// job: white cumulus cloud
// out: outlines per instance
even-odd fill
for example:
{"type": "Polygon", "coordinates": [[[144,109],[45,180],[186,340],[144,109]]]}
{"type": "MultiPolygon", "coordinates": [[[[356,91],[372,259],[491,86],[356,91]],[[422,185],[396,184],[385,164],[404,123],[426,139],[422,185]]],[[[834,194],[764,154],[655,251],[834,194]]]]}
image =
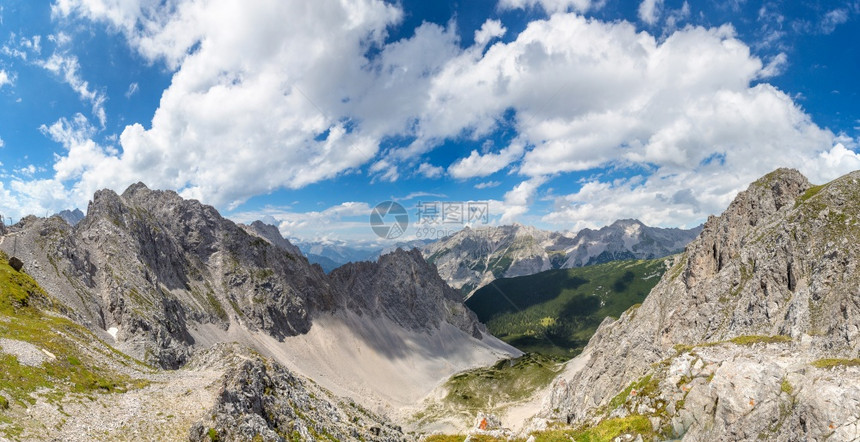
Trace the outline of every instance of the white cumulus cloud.
{"type": "Polygon", "coordinates": [[[439,166],[435,166],[431,164],[427,163],[421,163],[418,168],[417,171],[418,174],[427,178],[436,178],[441,177],[444,173],[445,169],[439,166]]]}
{"type": "MultiPolygon", "coordinates": [[[[673,28],[690,14],[688,4],[664,12],[662,0],[644,0],[640,5],[640,19],[649,24],[668,16],[666,35],[655,36],[623,21],[607,22],[578,15],[601,8],[604,3],[585,0],[500,0],[499,9],[542,8],[549,17],[531,22],[513,39],[494,41],[507,32],[501,21],[487,20],[475,34],[475,45],[462,49],[456,25],[422,24],[407,38],[385,44],[386,29],[402,20],[400,6],[379,0],[260,1],[249,3],[208,0],[56,0],[53,10],[56,17],[81,17],[106,24],[124,34],[131,47],[149,61],[163,64],[174,73],[149,126],[134,123],[123,130],[116,148],[91,142],[92,127],[81,118],[62,119],[42,130],[66,148],[55,163],[56,181],[70,184],[75,195],[100,187],[120,188],[141,178],[154,187],[172,188],[212,204],[233,208],[252,196],[282,188],[297,188],[365,167],[374,180],[395,181],[404,176],[479,178],[506,170],[522,178],[498,204],[505,222],[527,214],[549,180],[575,173],[582,188],[568,195],[552,194],[555,204],[544,220],[564,227],[598,225],[623,217],[638,217],[651,224],[690,224],[719,211],[749,182],[779,166],[795,167],[821,181],[856,165],[856,147],[817,125],[787,94],[762,81],[779,74],[789,61],[784,53],[764,62],[737,38],[732,26],[673,28]],[[449,165],[432,165],[426,154],[450,138],[481,144],[503,124],[512,125],[517,137],[505,148],[465,152],[449,165]],[[392,136],[415,140],[411,144],[380,149],[380,143],[392,136]]],[[[98,93],[82,81],[73,59],[56,54],[46,62],[96,107],[98,93]]]]}
{"type": "Polygon", "coordinates": [[[494,38],[501,37],[506,33],[506,29],[499,20],[487,20],[479,30],[475,31],[474,42],[480,46],[484,46],[494,38]]]}
{"type": "Polygon", "coordinates": [[[477,150],[472,150],[470,155],[455,162],[448,168],[448,172],[452,177],[460,179],[488,176],[508,166],[522,157],[524,150],[523,144],[519,142],[515,142],[497,153],[492,153],[480,154],[477,150]]]}
{"type": "MultiPolygon", "coordinates": [[[[398,8],[377,0],[346,2],[259,1],[252,4],[203,0],[176,2],[89,0],[61,0],[54,4],[54,14],[63,17],[74,15],[108,23],[122,32],[135,50],[152,61],[162,61],[175,72],[170,86],[164,92],[149,129],[140,124],[128,125],[119,138],[123,152],[114,159],[130,172],[128,179],[143,178],[154,186],[179,189],[183,195],[231,208],[254,195],[285,187],[298,188],[361,165],[376,156],[380,137],[367,131],[348,110],[351,101],[367,86],[370,73],[365,68],[364,51],[381,43],[386,26],[398,22],[402,13],[398,8]]],[[[75,72],[74,66],[59,59],[49,65],[62,72],[75,72]]],[[[101,170],[90,163],[81,179],[94,181],[101,170]]]]}

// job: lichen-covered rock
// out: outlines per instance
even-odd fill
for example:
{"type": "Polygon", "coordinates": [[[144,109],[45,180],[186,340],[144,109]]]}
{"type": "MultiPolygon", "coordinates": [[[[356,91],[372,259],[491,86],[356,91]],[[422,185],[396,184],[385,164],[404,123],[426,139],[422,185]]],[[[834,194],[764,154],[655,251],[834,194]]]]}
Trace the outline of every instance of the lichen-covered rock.
{"type": "Polygon", "coordinates": [[[10,266],[16,271],[20,272],[24,266],[24,263],[18,258],[14,256],[12,256],[8,261],[10,266]]]}
{"type": "Polygon", "coordinates": [[[556,382],[543,415],[573,423],[593,422],[621,414],[643,414],[654,418],[655,431],[668,437],[683,436],[691,440],[716,440],[758,438],[792,440],[821,438],[828,434],[855,435],[851,416],[860,415],[860,407],[849,401],[849,408],[838,412],[814,395],[813,391],[831,391],[835,397],[856,397],[856,373],[850,368],[832,376],[809,365],[822,358],[856,358],[860,349],[860,240],[860,172],[851,173],[823,186],[813,186],[795,170],[780,169],[758,180],[736,198],[722,216],[709,219],[699,237],[689,245],[640,307],[631,309],[617,320],[606,319],[585,349],[588,359],[583,369],[556,382]],[[619,408],[619,394],[647,378],[653,394],[632,402],[637,405],[619,408]],[[790,399],[781,393],[783,379],[794,386],[790,399]],[[686,373],[679,377],[670,370],[686,373]]]}

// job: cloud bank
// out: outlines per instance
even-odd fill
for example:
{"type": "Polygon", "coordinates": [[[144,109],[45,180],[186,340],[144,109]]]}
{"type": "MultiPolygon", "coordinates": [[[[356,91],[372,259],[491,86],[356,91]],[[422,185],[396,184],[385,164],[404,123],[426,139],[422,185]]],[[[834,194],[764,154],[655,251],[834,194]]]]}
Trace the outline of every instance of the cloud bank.
{"type": "MultiPolygon", "coordinates": [[[[553,207],[541,219],[560,228],[596,227],[622,217],[636,217],[655,225],[694,225],[710,213],[719,213],[744,185],[779,166],[796,167],[818,183],[860,167],[856,141],[817,126],[792,98],[766,82],[787,62],[784,53],[765,63],[738,39],[732,26],[673,28],[690,10],[673,11],[668,35],[654,35],[626,21],[606,22],[580,15],[603,7],[603,3],[584,0],[501,0],[499,10],[540,8],[548,14],[512,37],[502,22],[488,19],[475,33],[474,45],[463,48],[455,25],[422,24],[409,38],[387,42],[388,29],[399,24],[405,12],[396,5],[376,0],[231,2],[214,0],[56,0],[52,11],[58,19],[98,23],[124,36],[131,48],[152,63],[162,63],[174,74],[150,123],[130,123],[120,135],[117,146],[102,146],[92,141],[93,127],[83,116],[72,116],[43,127],[43,133],[66,148],[54,165],[55,177],[42,193],[52,195],[67,186],[67,193],[84,202],[99,187],[119,188],[143,178],[150,186],[178,189],[184,195],[231,210],[256,195],[284,188],[296,189],[346,173],[368,173],[373,180],[395,181],[408,176],[438,179],[477,180],[469,184],[478,188],[494,187],[498,181],[480,182],[501,171],[522,178],[504,194],[503,221],[514,221],[525,215],[554,179],[577,181],[577,192],[551,195],[553,207]],[[516,136],[509,144],[465,152],[449,164],[434,164],[427,155],[446,140],[487,141],[511,114],[516,136]],[[381,149],[391,139],[410,141],[381,149]]],[[[51,67],[97,107],[104,99],[77,76],[74,59],[58,59],[51,67]]],[[[653,25],[661,16],[662,1],[644,0],[638,10],[641,21],[653,25]]]]}

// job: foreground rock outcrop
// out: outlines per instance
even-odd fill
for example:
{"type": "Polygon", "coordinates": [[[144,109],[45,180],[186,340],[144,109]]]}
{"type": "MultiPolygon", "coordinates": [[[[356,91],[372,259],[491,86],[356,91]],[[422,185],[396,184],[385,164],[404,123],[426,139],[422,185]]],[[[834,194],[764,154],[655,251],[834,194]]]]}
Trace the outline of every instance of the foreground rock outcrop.
{"type": "Polygon", "coordinates": [[[860,359],[860,272],[860,172],[851,173],[823,186],[813,186],[797,171],[780,169],[758,180],[738,196],[721,216],[709,218],[700,236],[690,244],[640,307],[629,310],[616,321],[607,319],[586,347],[583,368],[557,380],[545,407],[544,416],[577,425],[602,423],[609,419],[646,420],[653,436],[699,440],[739,440],[760,438],[782,440],[851,440],[860,437],[860,359]]]}
{"type": "Polygon", "coordinates": [[[248,351],[228,346],[222,346],[211,352],[209,363],[216,362],[220,364],[227,360],[230,366],[221,378],[215,403],[207,413],[208,417],[194,424],[189,431],[189,441],[228,440],[256,440],[271,441],[294,440],[358,440],[397,441],[414,439],[404,434],[401,428],[347,399],[338,398],[309,380],[301,378],[279,364],[248,351]]]}

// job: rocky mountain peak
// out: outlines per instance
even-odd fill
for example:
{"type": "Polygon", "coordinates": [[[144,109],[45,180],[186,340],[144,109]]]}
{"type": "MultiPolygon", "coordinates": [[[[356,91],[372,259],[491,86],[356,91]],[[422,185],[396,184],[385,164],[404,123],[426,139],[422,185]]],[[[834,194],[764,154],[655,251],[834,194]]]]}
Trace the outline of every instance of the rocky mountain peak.
{"type": "Polygon", "coordinates": [[[166,368],[176,368],[186,361],[195,342],[192,331],[197,324],[212,325],[224,330],[234,327],[263,332],[279,340],[309,332],[314,315],[332,314],[343,308],[364,314],[381,315],[412,331],[430,331],[439,328],[444,320],[472,336],[481,337],[482,326],[462,303],[458,292],[448,286],[416,250],[398,250],[371,263],[350,264],[331,277],[303,257],[298,249],[282,236],[276,227],[258,221],[244,227],[222,217],[213,207],[180,197],[176,192],[153,190],[138,182],[120,194],[104,189],[95,194],[83,221],[73,228],[57,217],[48,220],[34,219],[20,225],[16,242],[32,254],[25,261],[39,263],[37,276],[80,314],[81,322],[103,333],[112,330],[106,339],[114,339],[121,350],[166,368]]]}
{"type": "Polygon", "coordinates": [[[380,256],[376,262],[363,262],[349,263],[332,271],[329,276],[337,286],[341,287],[345,298],[341,302],[351,310],[374,316],[384,316],[403,327],[413,330],[426,330],[438,328],[442,321],[446,321],[475,337],[480,338],[483,327],[472,312],[463,306],[461,294],[452,288],[441,278],[433,265],[428,263],[417,249],[406,251],[398,249],[391,253],[380,256]]]}
{"type": "Polygon", "coordinates": [[[55,215],[66,221],[71,227],[77,225],[85,216],[78,208],[71,210],[63,210],[55,215]]]}
{"type": "Polygon", "coordinates": [[[109,189],[102,189],[95,192],[93,198],[89,203],[83,223],[92,222],[92,219],[100,215],[117,214],[121,212],[122,204],[120,197],[117,193],[109,189]]]}
{"type": "Polygon", "coordinates": [[[138,182],[131,185],[123,192],[122,196],[125,198],[130,198],[139,192],[148,193],[152,191],[142,182],[138,182]]]}
{"type": "Polygon", "coordinates": [[[688,256],[690,264],[684,276],[687,284],[692,285],[720,271],[732,258],[737,256],[738,250],[742,245],[742,241],[749,231],[769,219],[781,216],[782,212],[792,208],[797,198],[812,186],[807,179],[795,169],[777,169],[752,183],[745,191],[740,192],[722,215],[718,217],[712,217],[705,223],[701,237],[692,247],[688,256]]]}
{"type": "Polygon", "coordinates": [[[249,225],[240,225],[246,232],[263,239],[271,244],[284,250],[296,256],[302,256],[302,254],[298,247],[294,245],[288,240],[282,236],[279,230],[276,226],[264,223],[258,219],[249,225]]]}
{"type": "Polygon", "coordinates": [[[621,227],[640,226],[644,227],[646,225],[637,219],[619,219],[612,223],[611,226],[621,227]]]}
{"type": "Polygon", "coordinates": [[[749,226],[756,226],[761,219],[772,216],[776,212],[794,204],[796,198],[811,186],[807,178],[795,169],[788,169],[782,168],[770,173],[755,181],[744,191],[740,192],[727,209],[722,216],[724,225],[733,225],[738,228],[749,226]]]}

